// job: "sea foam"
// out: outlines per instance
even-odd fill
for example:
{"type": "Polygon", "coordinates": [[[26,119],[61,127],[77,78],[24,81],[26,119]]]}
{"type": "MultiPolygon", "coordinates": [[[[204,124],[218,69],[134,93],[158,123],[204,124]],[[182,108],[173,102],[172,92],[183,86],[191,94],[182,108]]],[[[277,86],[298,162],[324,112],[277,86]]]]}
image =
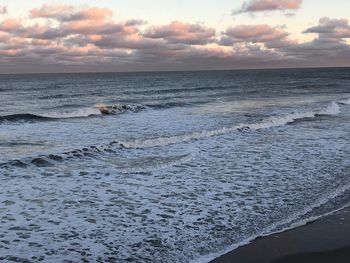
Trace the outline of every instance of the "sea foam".
{"type": "Polygon", "coordinates": [[[305,118],[314,118],[321,115],[336,115],[340,113],[340,108],[337,102],[332,102],[329,106],[315,111],[302,112],[298,113],[298,112],[288,114],[280,116],[273,116],[265,119],[259,122],[250,124],[241,124],[231,127],[225,127],[218,129],[206,131],[201,131],[188,134],[166,137],[162,137],[144,140],[137,140],[129,142],[120,142],[121,146],[125,148],[134,148],[138,149],[143,148],[147,148],[164,146],[173,144],[189,142],[189,141],[203,139],[215,136],[223,135],[229,133],[239,131],[244,131],[266,129],[286,125],[305,118]]]}

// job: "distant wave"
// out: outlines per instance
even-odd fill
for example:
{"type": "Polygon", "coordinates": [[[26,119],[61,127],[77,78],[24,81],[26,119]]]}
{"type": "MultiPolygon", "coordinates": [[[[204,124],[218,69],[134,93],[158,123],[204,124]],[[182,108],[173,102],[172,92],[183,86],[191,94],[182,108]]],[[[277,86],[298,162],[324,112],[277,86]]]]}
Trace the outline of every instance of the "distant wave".
{"type": "Polygon", "coordinates": [[[48,117],[32,114],[12,114],[14,115],[10,115],[0,116],[0,123],[4,122],[8,122],[25,121],[43,121],[51,119],[48,117]]]}
{"type": "Polygon", "coordinates": [[[125,112],[135,112],[133,113],[139,112],[146,109],[146,106],[138,104],[134,105],[125,104],[109,105],[102,104],[98,104],[93,107],[96,109],[100,112],[100,114],[108,115],[111,114],[119,114],[125,112]]]}
{"type": "Polygon", "coordinates": [[[236,126],[230,127],[224,127],[219,129],[206,131],[195,132],[193,133],[175,136],[155,138],[146,140],[136,140],[132,142],[120,142],[120,145],[125,148],[136,149],[149,148],[162,146],[180,143],[188,142],[194,140],[203,139],[215,136],[217,136],[239,131],[247,131],[265,129],[281,126],[291,123],[297,120],[308,118],[314,118],[318,116],[325,115],[336,115],[340,113],[340,108],[337,102],[332,102],[330,105],[317,111],[312,111],[300,113],[293,113],[285,115],[280,116],[276,116],[270,117],[259,122],[251,124],[240,124],[236,126]]]}
{"type": "Polygon", "coordinates": [[[47,118],[54,119],[63,119],[76,118],[80,118],[92,116],[101,115],[101,113],[98,108],[92,108],[84,108],[69,112],[54,112],[43,114],[42,116],[47,118]]]}
{"type": "Polygon", "coordinates": [[[0,116],[0,123],[9,122],[27,122],[48,121],[58,119],[81,118],[93,116],[106,115],[113,115],[120,114],[126,112],[138,112],[146,109],[146,106],[140,105],[129,105],[125,104],[111,105],[106,105],[98,104],[93,107],[86,108],[82,108],[74,111],[66,112],[53,112],[42,114],[33,114],[29,113],[0,116]]]}

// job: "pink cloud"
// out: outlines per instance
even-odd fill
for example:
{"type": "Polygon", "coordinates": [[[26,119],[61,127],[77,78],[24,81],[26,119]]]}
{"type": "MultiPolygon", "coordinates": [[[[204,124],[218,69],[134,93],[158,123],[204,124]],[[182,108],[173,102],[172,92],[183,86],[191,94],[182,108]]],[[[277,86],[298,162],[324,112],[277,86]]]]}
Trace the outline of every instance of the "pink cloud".
{"type": "Polygon", "coordinates": [[[304,0],[251,0],[246,2],[237,10],[233,11],[233,14],[248,13],[261,12],[265,11],[284,10],[290,11],[291,10],[295,10],[300,8],[303,1],[304,0]]]}
{"type": "Polygon", "coordinates": [[[48,40],[38,39],[32,39],[31,44],[31,45],[36,46],[49,46],[53,44],[52,41],[48,40]]]}
{"type": "Polygon", "coordinates": [[[4,41],[11,37],[12,36],[8,33],[4,32],[2,32],[0,30],[0,42],[6,42],[4,41]]]}
{"type": "Polygon", "coordinates": [[[69,14],[73,12],[74,8],[73,6],[65,5],[51,5],[45,4],[38,8],[32,9],[30,12],[32,17],[37,18],[59,18],[63,16],[64,17],[67,15],[65,14],[69,14]]]}
{"type": "Polygon", "coordinates": [[[13,57],[18,55],[22,52],[20,50],[16,49],[10,49],[6,50],[0,50],[0,55],[2,56],[6,56],[13,57]]]}
{"type": "Polygon", "coordinates": [[[196,45],[199,44],[205,44],[213,41],[213,37],[215,36],[215,28],[208,28],[202,25],[185,23],[179,21],[175,21],[167,25],[159,26],[154,26],[148,29],[144,34],[145,37],[156,39],[163,39],[171,43],[179,43],[196,45]]]}
{"type": "Polygon", "coordinates": [[[49,5],[45,4],[39,8],[33,9],[31,11],[31,16],[35,18],[50,18],[55,19],[61,21],[87,20],[104,20],[111,17],[113,13],[110,9],[106,8],[93,7],[81,8],[77,8],[73,6],[67,5],[49,5]]]}
{"type": "Polygon", "coordinates": [[[0,31],[11,32],[16,31],[22,28],[22,25],[20,20],[18,19],[14,19],[8,18],[10,19],[3,20],[0,24],[0,31]]]}
{"type": "MultiPolygon", "coordinates": [[[[78,7],[67,5],[45,5],[32,10],[30,15],[22,18],[15,17],[0,19],[0,72],[21,71],[32,71],[36,67],[37,71],[69,71],[162,70],[210,69],[275,66],[318,65],[332,63],[339,65],[349,65],[350,47],[344,40],[350,36],[348,19],[338,19],[322,18],[317,26],[308,28],[304,33],[314,33],[318,36],[312,41],[301,43],[295,40],[291,40],[285,28],[266,24],[254,25],[241,25],[229,27],[223,32],[218,32],[213,28],[200,24],[177,21],[164,25],[157,25],[145,26],[145,21],[135,19],[124,21],[116,21],[112,15],[111,10],[97,7],[78,7]]],[[[293,9],[299,6],[286,5],[283,1],[279,1],[280,5],[293,9]]],[[[254,11],[259,9],[256,5],[254,11]]]]}
{"type": "Polygon", "coordinates": [[[265,43],[282,40],[288,37],[289,33],[278,27],[272,27],[266,24],[261,24],[259,25],[240,25],[235,27],[231,27],[227,29],[224,33],[224,37],[222,38],[221,43],[227,45],[231,45],[237,42],[265,43]]]}

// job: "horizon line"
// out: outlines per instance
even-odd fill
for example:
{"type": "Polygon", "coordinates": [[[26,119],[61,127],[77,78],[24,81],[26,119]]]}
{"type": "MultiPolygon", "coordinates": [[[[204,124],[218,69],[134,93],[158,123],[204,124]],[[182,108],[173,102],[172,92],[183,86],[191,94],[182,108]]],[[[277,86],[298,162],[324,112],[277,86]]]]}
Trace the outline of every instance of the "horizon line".
{"type": "Polygon", "coordinates": [[[257,68],[244,68],[222,69],[208,69],[186,70],[161,70],[135,71],[86,71],[64,72],[35,72],[13,73],[1,73],[0,71],[0,76],[9,75],[53,75],[58,74],[56,75],[67,74],[116,74],[121,73],[119,74],[128,73],[170,73],[193,72],[207,72],[214,71],[212,72],[225,71],[253,71],[260,70],[264,71],[273,70],[280,70],[284,69],[288,70],[299,69],[350,69],[350,65],[348,66],[330,66],[308,67],[309,66],[301,67],[279,67],[257,68]]]}

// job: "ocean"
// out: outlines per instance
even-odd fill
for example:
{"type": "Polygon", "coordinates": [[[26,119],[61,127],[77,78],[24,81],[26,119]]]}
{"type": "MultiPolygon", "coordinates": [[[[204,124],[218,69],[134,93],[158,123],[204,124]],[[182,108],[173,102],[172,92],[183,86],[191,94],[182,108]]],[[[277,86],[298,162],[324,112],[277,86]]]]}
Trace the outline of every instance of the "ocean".
{"type": "Polygon", "coordinates": [[[0,261],[42,262],[207,262],[258,237],[296,227],[350,205],[350,68],[335,68],[331,69],[297,69],[185,72],[52,74],[14,75],[0,75],[0,261]]]}

